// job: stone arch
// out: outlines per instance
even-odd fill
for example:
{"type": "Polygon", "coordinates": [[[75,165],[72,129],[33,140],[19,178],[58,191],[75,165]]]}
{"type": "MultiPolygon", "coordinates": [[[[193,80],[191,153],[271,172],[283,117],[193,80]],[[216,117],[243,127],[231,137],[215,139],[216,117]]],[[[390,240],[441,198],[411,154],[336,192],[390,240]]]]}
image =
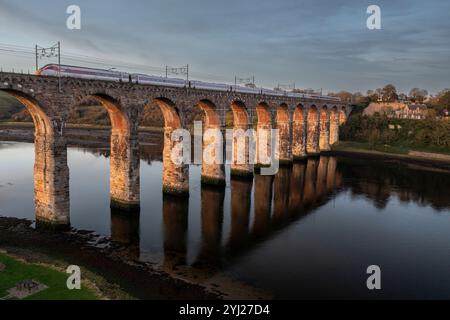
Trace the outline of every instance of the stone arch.
{"type": "Polygon", "coordinates": [[[257,122],[257,126],[272,127],[272,116],[271,114],[269,105],[265,102],[261,102],[256,106],[257,122]]]}
{"type": "Polygon", "coordinates": [[[257,122],[256,123],[256,166],[266,166],[271,164],[271,147],[272,143],[271,139],[272,135],[271,128],[272,130],[272,116],[269,105],[265,102],[261,102],[257,104],[256,109],[257,122]]]}
{"type": "Polygon", "coordinates": [[[339,114],[339,125],[342,125],[346,123],[347,119],[347,111],[345,106],[344,105],[341,109],[340,107],[339,114]]]}
{"type": "Polygon", "coordinates": [[[320,110],[320,130],[319,143],[320,151],[329,151],[330,149],[330,114],[328,110],[328,108],[325,104],[320,110]]]}
{"type": "MultiPolygon", "coordinates": [[[[163,115],[165,127],[164,128],[163,168],[163,193],[185,197],[189,196],[189,164],[184,161],[180,163],[174,162],[172,156],[173,148],[183,142],[183,137],[179,137],[175,142],[172,138],[174,131],[183,127],[182,119],[179,111],[174,102],[167,98],[163,97],[154,98],[153,100],[159,107],[163,115]]],[[[178,148],[178,157],[187,158],[183,154],[184,148],[178,148]]]]}
{"type": "Polygon", "coordinates": [[[330,111],[330,145],[333,145],[339,141],[339,115],[337,106],[333,106],[330,111]]]}
{"type": "Polygon", "coordinates": [[[45,111],[43,106],[34,98],[20,91],[5,89],[0,90],[8,93],[22,103],[29,112],[33,120],[35,126],[34,143],[35,154],[34,171],[34,195],[36,222],[37,226],[51,224],[53,228],[68,228],[70,224],[69,172],[67,161],[67,151],[65,138],[62,134],[62,123],[61,119],[56,119],[52,117],[45,111]]]}
{"type": "Polygon", "coordinates": [[[168,128],[177,129],[182,127],[182,122],[181,118],[180,113],[174,102],[167,98],[161,97],[159,98],[155,98],[153,101],[157,104],[161,111],[163,115],[164,120],[165,128],[168,128]]]}
{"type": "Polygon", "coordinates": [[[215,104],[209,100],[207,99],[203,99],[198,102],[198,107],[203,111],[204,119],[205,126],[209,128],[220,128],[221,126],[221,122],[220,117],[215,104]]]}
{"type": "Polygon", "coordinates": [[[95,99],[106,110],[109,116],[111,124],[110,150],[110,186],[111,206],[117,209],[129,211],[139,211],[140,207],[140,160],[139,155],[138,126],[137,119],[132,120],[119,101],[110,95],[103,93],[93,93],[85,96],[82,100],[89,99],[95,99]]]}
{"type": "MultiPolygon", "coordinates": [[[[209,100],[203,99],[198,102],[197,106],[202,110],[204,127],[203,126],[202,141],[203,146],[201,151],[202,157],[202,183],[211,185],[224,186],[226,185],[225,172],[223,157],[223,134],[221,130],[221,120],[215,104],[209,100]]],[[[195,150],[197,154],[200,150],[195,150]]]]}
{"type": "Polygon", "coordinates": [[[277,107],[276,112],[276,128],[278,129],[279,135],[278,146],[277,150],[276,155],[280,162],[281,163],[288,163],[292,161],[291,144],[291,128],[290,121],[289,108],[287,104],[283,103],[277,107]]]}
{"type": "Polygon", "coordinates": [[[93,93],[87,97],[97,100],[108,113],[111,123],[111,147],[110,170],[111,205],[122,209],[133,210],[139,208],[140,195],[139,194],[139,149],[138,140],[137,123],[132,123],[118,100],[104,93],[93,93]]]}
{"type": "Polygon", "coordinates": [[[20,102],[28,111],[32,117],[35,128],[35,134],[40,134],[42,135],[48,133],[53,135],[53,127],[51,121],[49,117],[45,112],[39,102],[30,96],[20,91],[15,90],[11,89],[1,89],[0,91],[4,92],[12,96],[20,102]]]}
{"type": "Polygon", "coordinates": [[[246,105],[241,101],[235,100],[230,104],[230,108],[233,114],[233,125],[232,148],[231,175],[241,177],[253,177],[253,165],[254,159],[249,158],[253,156],[250,153],[254,138],[252,134],[250,136],[248,131],[250,120],[246,105]]]}
{"type": "Polygon", "coordinates": [[[294,110],[293,117],[293,132],[292,149],[294,160],[300,160],[306,158],[306,144],[307,128],[306,130],[307,125],[306,121],[307,117],[305,115],[305,109],[303,105],[299,103],[294,110]]]}
{"type": "Polygon", "coordinates": [[[319,145],[319,111],[315,105],[310,106],[308,111],[307,126],[307,153],[312,155],[316,155],[320,152],[319,145]]]}
{"type": "Polygon", "coordinates": [[[249,114],[246,106],[242,101],[236,100],[231,103],[230,108],[232,110],[234,127],[244,128],[247,129],[249,125],[249,114]]]}
{"type": "Polygon", "coordinates": [[[276,122],[277,124],[282,123],[288,123],[289,121],[289,108],[287,104],[283,103],[277,107],[276,114],[276,122]]]}
{"type": "Polygon", "coordinates": [[[117,100],[110,96],[103,94],[97,93],[99,94],[94,94],[87,96],[94,99],[100,103],[104,107],[108,113],[111,122],[111,126],[113,131],[124,131],[128,132],[131,128],[131,125],[127,114],[123,110],[120,104],[117,100]]]}

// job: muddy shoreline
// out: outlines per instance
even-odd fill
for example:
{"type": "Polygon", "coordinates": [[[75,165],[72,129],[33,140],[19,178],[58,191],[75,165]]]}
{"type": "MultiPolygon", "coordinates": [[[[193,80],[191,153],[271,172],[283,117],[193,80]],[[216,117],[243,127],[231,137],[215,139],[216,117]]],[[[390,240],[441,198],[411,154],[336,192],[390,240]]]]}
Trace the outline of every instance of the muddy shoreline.
{"type": "Polygon", "coordinates": [[[67,232],[54,232],[47,230],[39,230],[32,227],[33,222],[28,220],[14,218],[0,217],[0,249],[30,261],[40,260],[47,258],[38,258],[40,254],[70,265],[74,264],[86,269],[91,273],[99,276],[106,281],[102,285],[97,283],[102,294],[107,297],[123,299],[121,295],[117,296],[113,289],[117,285],[116,291],[121,289],[132,297],[148,300],[160,300],[164,299],[177,300],[184,300],[199,299],[203,300],[220,299],[220,295],[207,291],[204,287],[173,278],[164,272],[155,270],[151,264],[137,261],[127,258],[127,248],[118,244],[112,244],[103,248],[93,246],[92,242],[98,241],[98,236],[92,233],[74,230],[67,232]]]}

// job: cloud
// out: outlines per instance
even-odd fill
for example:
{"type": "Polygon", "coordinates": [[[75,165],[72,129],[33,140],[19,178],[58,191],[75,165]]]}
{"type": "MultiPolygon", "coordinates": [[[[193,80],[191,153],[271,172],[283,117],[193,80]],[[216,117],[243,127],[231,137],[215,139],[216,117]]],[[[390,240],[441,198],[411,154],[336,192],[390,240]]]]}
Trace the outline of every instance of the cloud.
{"type": "Polygon", "coordinates": [[[259,83],[271,87],[280,82],[295,82],[302,86],[332,90],[365,90],[392,82],[405,92],[412,86],[424,86],[432,92],[450,86],[448,76],[450,70],[449,3],[443,0],[422,1],[418,0],[378,1],[382,11],[382,30],[370,31],[365,27],[366,9],[371,1],[350,0],[334,1],[291,0],[279,1],[258,0],[213,2],[208,0],[187,1],[167,0],[139,1],[101,0],[94,1],[80,0],[75,1],[82,9],[83,22],[81,31],[76,32],[65,29],[66,7],[74,1],[47,0],[39,1],[22,1],[0,0],[0,31],[3,41],[15,44],[31,46],[36,42],[51,43],[61,39],[67,52],[154,66],[190,64],[198,77],[220,80],[233,79],[235,74],[246,76],[255,74],[259,83]]]}

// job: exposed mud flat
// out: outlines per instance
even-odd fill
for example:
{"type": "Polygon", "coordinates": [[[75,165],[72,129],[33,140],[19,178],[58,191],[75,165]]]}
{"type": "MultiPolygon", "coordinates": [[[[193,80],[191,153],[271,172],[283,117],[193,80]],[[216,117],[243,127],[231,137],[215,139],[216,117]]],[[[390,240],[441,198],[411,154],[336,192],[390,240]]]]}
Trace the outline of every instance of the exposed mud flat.
{"type": "Polygon", "coordinates": [[[73,229],[67,232],[55,232],[45,229],[34,229],[32,221],[14,218],[0,217],[0,248],[29,262],[50,264],[56,264],[62,269],[64,262],[68,265],[78,265],[89,272],[89,279],[95,283],[98,288],[100,295],[110,299],[126,299],[130,298],[145,299],[173,299],[177,300],[206,299],[269,299],[273,297],[269,293],[252,287],[233,278],[225,273],[185,266],[176,266],[167,272],[155,262],[147,261],[143,262],[136,258],[136,253],[132,247],[123,245],[113,242],[108,238],[89,231],[82,231],[73,229]]]}

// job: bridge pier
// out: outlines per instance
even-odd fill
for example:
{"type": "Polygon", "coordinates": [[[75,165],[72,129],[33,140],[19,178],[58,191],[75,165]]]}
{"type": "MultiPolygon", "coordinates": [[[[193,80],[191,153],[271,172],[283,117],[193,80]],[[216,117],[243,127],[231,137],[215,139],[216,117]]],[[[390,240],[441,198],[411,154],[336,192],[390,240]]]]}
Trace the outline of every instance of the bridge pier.
{"type": "Polygon", "coordinates": [[[339,115],[338,116],[339,120],[337,121],[339,121],[339,125],[342,125],[346,123],[347,121],[347,116],[346,111],[344,106],[342,109],[338,111],[339,115]]]}
{"type": "Polygon", "coordinates": [[[206,128],[203,138],[203,153],[202,174],[201,178],[202,184],[210,185],[220,187],[226,187],[225,168],[223,157],[223,133],[220,129],[220,127],[211,127],[208,129],[214,129],[209,131],[206,128]]]}
{"type": "Polygon", "coordinates": [[[306,150],[307,124],[306,119],[303,108],[299,106],[295,109],[293,119],[293,128],[292,151],[294,160],[301,160],[305,159],[307,155],[306,150]]]}
{"type": "Polygon", "coordinates": [[[330,117],[330,143],[329,141],[330,146],[334,145],[335,143],[339,142],[339,121],[338,112],[336,107],[335,107],[331,110],[330,117]]]}
{"type": "Polygon", "coordinates": [[[291,147],[291,130],[290,117],[287,105],[283,105],[277,108],[277,113],[276,126],[279,131],[278,142],[278,149],[276,152],[276,156],[279,161],[281,165],[286,164],[290,164],[293,160],[292,156],[291,147]]]}
{"type": "Polygon", "coordinates": [[[319,125],[320,121],[319,112],[315,106],[311,106],[308,113],[307,126],[307,154],[313,156],[320,154],[319,141],[320,129],[319,125]]]}
{"type": "MultiPolygon", "coordinates": [[[[181,136],[178,141],[172,141],[172,134],[176,128],[169,127],[165,127],[164,132],[163,166],[163,193],[176,196],[187,197],[189,196],[189,165],[184,163],[178,164],[172,160],[173,147],[181,143],[181,136]]],[[[181,160],[183,151],[180,147],[178,156],[181,160]]]]}
{"type": "Polygon", "coordinates": [[[67,152],[66,141],[63,136],[53,134],[52,132],[36,132],[35,137],[34,191],[35,195],[35,205],[37,226],[47,226],[57,229],[65,229],[70,227],[70,208],[69,185],[69,169],[67,163],[67,152]]]}
{"type": "Polygon", "coordinates": [[[248,125],[235,125],[233,129],[232,162],[231,166],[230,175],[234,177],[247,178],[253,178],[254,170],[254,166],[250,162],[250,145],[252,138],[247,135],[248,125]]]}
{"type": "Polygon", "coordinates": [[[272,129],[271,125],[266,123],[260,124],[258,123],[256,131],[256,167],[270,166],[271,162],[271,155],[272,129]]]}
{"type": "Polygon", "coordinates": [[[126,211],[140,211],[140,171],[139,145],[137,132],[132,132],[112,129],[111,138],[110,178],[111,207],[126,211]]]}
{"type": "Polygon", "coordinates": [[[320,134],[319,143],[320,151],[323,152],[329,151],[331,150],[330,145],[330,114],[326,107],[323,107],[320,113],[320,134]]]}

